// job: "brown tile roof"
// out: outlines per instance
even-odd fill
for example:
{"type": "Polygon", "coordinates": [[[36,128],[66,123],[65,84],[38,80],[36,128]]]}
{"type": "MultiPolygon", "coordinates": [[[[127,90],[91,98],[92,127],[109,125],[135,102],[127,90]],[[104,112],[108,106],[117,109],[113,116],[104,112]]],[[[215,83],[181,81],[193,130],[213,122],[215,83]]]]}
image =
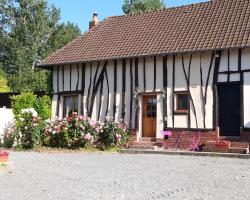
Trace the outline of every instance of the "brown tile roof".
{"type": "Polygon", "coordinates": [[[159,11],[155,11],[133,15],[115,16],[106,19],[90,30],[61,49],[57,51],[44,60],[41,64],[45,66],[66,63],[71,63],[102,60],[126,58],[139,56],[167,54],[196,51],[201,51],[215,49],[237,48],[250,46],[250,0],[215,0],[206,2],[179,7],[164,9],[159,11]]]}

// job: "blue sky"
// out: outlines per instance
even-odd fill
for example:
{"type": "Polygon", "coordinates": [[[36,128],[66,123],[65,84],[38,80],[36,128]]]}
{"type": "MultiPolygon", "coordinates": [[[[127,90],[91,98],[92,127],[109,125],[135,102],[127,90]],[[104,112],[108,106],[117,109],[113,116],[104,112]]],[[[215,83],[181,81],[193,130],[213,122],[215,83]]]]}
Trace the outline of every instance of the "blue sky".
{"type": "MultiPolygon", "coordinates": [[[[74,23],[77,24],[82,31],[86,31],[88,28],[88,24],[92,17],[93,12],[97,12],[99,15],[99,19],[102,20],[106,17],[117,15],[121,15],[123,14],[122,9],[123,0],[48,0],[49,4],[53,4],[58,8],[60,8],[61,12],[61,22],[65,22],[69,21],[74,23]]],[[[180,5],[196,3],[201,2],[207,0],[166,0],[167,7],[180,6],[180,5]]]]}

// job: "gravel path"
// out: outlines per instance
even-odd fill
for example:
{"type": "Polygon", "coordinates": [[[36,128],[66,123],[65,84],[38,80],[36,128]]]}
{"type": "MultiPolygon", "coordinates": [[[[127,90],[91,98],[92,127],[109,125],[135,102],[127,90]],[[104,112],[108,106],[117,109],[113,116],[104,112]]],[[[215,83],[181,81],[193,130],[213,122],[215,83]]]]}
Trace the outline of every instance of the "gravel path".
{"type": "Polygon", "coordinates": [[[223,158],[197,157],[181,156],[153,155],[139,155],[88,153],[43,153],[22,152],[18,153],[11,153],[10,161],[12,162],[7,170],[0,172],[0,199],[3,200],[76,200],[126,200],[143,200],[160,199],[183,200],[187,199],[198,200],[206,199],[217,200],[227,200],[231,199],[240,200],[245,200],[250,199],[250,160],[223,158]]]}

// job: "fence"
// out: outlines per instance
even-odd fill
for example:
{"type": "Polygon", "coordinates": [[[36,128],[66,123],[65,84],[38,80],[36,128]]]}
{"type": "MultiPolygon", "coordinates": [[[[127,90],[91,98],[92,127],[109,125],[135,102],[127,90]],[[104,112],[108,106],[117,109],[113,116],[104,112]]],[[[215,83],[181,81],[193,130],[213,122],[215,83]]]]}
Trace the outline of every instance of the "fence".
{"type": "Polygon", "coordinates": [[[0,108],[0,137],[2,138],[4,131],[5,126],[9,123],[12,123],[14,120],[14,116],[11,109],[4,108],[0,108]]]}

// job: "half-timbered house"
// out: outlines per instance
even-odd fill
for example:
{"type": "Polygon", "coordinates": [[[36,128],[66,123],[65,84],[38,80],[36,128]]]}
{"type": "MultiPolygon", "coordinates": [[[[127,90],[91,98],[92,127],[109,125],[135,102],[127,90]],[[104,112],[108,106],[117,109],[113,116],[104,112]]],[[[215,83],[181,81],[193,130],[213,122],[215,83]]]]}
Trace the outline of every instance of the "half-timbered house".
{"type": "Polygon", "coordinates": [[[214,0],[206,2],[137,14],[109,17],[98,23],[96,14],[94,14],[90,29],[82,35],[44,60],[37,66],[53,70],[53,87],[54,91],[52,104],[53,116],[66,117],[73,111],[103,122],[106,116],[119,120],[123,119],[128,123],[128,127],[135,133],[138,139],[144,137],[162,138],[161,130],[170,130],[174,132],[180,130],[186,131],[190,136],[197,131],[202,131],[204,139],[209,139],[218,136],[250,138],[250,0],[214,0]]]}

